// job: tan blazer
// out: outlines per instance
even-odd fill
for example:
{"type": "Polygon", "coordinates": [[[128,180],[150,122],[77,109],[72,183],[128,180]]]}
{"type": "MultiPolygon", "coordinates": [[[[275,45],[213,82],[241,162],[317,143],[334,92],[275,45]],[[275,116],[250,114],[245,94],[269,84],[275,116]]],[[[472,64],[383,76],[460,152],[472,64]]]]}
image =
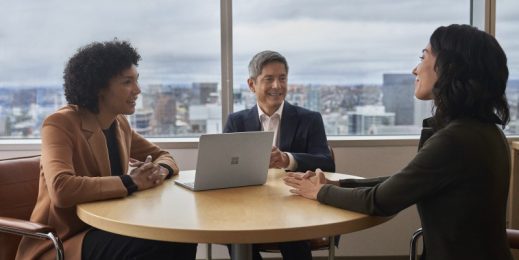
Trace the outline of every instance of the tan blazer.
{"type": "MultiPolygon", "coordinates": [[[[76,213],[76,205],[80,203],[123,197],[127,196],[127,190],[118,176],[111,176],[111,172],[106,141],[105,137],[94,115],[87,110],[73,105],[68,105],[46,118],[42,126],[41,137],[42,141],[39,190],[37,202],[30,220],[55,227],[59,236],[63,241],[66,259],[81,259],[82,240],[90,227],[80,220],[76,213]]],[[[120,114],[116,119],[116,132],[123,171],[126,174],[130,157],[144,162],[146,155],[152,155],[154,163],[163,163],[168,165],[173,169],[175,174],[179,171],[177,166],[171,155],[150,142],[132,130],[125,116],[120,114]]],[[[55,258],[50,241],[27,238],[23,238],[18,249],[17,259],[32,259],[36,258],[51,259],[55,258]]]]}

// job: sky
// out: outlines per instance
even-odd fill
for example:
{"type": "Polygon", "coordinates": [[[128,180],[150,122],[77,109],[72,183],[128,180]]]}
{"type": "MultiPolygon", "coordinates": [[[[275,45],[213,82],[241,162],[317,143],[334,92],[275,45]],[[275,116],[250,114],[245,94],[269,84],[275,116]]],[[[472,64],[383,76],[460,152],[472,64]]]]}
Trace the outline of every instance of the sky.
{"type": "MultiPolygon", "coordinates": [[[[53,0],[0,0],[0,85],[61,85],[63,69],[67,60],[80,47],[94,41],[104,41],[113,39],[128,40],[137,48],[143,58],[139,66],[141,83],[182,83],[210,81],[220,82],[220,3],[216,0],[151,0],[147,1],[127,0],[106,1],[102,0],[77,1],[53,0]]],[[[469,23],[469,1],[380,0],[234,0],[233,5],[233,58],[235,86],[246,82],[248,61],[256,53],[265,49],[275,50],[285,55],[290,65],[289,83],[338,84],[382,83],[382,73],[410,73],[434,29],[441,25],[456,23],[469,23]]],[[[497,37],[508,54],[511,77],[519,78],[519,18],[515,15],[519,9],[519,1],[501,0],[497,4],[497,37]]]]}

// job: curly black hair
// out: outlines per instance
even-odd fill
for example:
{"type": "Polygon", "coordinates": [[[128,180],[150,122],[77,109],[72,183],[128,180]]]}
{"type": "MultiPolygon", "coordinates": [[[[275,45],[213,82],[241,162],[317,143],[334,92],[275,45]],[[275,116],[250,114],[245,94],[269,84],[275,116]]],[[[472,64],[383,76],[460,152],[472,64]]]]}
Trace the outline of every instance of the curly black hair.
{"type": "Polygon", "coordinates": [[[484,122],[499,124],[504,128],[510,119],[509,107],[505,92],[509,73],[506,54],[493,36],[472,26],[455,24],[437,28],[430,37],[430,43],[432,52],[436,57],[435,69],[439,78],[433,87],[435,111],[434,117],[439,126],[443,126],[452,120],[459,118],[475,118],[484,122]]]}
{"type": "Polygon", "coordinates": [[[137,66],[138,62],[141,58],[136,49],[127,41],[122,41],[115,40],[103,42],[94,42],[78,49],[76,53],[68,61],[64,71],[64,91],[67,102],[87,109],[95,114],[99,113],[98,102],[98,95],[100,90],[108,87],[110,79],[119,74],[133,65],[137,66]]]}

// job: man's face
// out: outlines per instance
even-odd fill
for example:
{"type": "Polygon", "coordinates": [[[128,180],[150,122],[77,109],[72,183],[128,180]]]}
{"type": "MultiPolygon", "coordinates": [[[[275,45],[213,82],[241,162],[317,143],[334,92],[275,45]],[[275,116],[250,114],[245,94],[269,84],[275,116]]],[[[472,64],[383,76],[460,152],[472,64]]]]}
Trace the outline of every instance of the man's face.
{"type": "Polygon", "coordinates": [[[248,84],[251,91],[256,94],[257,102],[264,113],[270,116],[280,107],[284,100],[287,92],[287,73],[285,65],[279,62],[273,62],[265,65],[262,69],[261,74],[256,77],[256,79],[249,79],[248,84]]]}

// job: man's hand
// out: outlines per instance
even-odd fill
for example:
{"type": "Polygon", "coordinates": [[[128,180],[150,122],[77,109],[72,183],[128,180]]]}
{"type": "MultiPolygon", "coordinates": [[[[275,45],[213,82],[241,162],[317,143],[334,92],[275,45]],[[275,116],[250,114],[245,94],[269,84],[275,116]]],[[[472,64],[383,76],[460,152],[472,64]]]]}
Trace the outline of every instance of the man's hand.
{"type": "Polygon", "coordinates": [[[278,147],[274,146],[272,148],[269,168],[287,168],[289,164],[289,158],[287,154],[281,151],[278,147]]]}

